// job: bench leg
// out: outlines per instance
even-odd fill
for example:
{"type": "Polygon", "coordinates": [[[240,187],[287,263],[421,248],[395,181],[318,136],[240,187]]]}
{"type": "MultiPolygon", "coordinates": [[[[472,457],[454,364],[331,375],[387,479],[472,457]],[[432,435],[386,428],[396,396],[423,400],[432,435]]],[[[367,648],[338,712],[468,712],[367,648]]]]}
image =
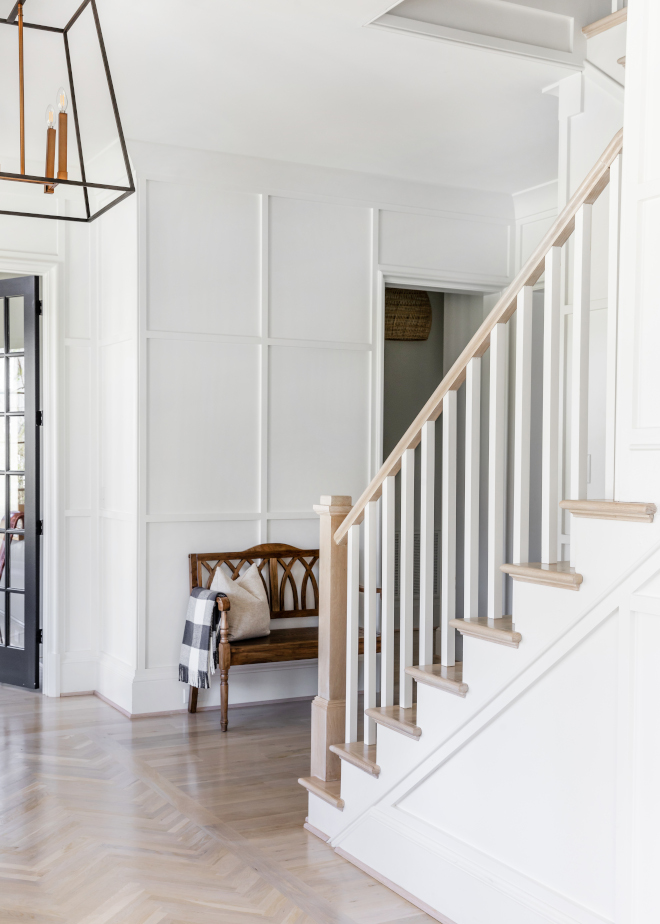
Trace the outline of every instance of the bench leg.
{"type": "Polygon", "coordinates": [[[196,713],[197,708],[198,692],[198,688],[193,686],[189,686],[189,690],[188,713],[196,713]]]}
{"type": "Polygon", "coordinates": [[[231,657],[231,645],[227,642],[220,642],[219,647],[220,687],[221,711],[221,731],[226,733],[228,726],[228,679],[231,657]]]}

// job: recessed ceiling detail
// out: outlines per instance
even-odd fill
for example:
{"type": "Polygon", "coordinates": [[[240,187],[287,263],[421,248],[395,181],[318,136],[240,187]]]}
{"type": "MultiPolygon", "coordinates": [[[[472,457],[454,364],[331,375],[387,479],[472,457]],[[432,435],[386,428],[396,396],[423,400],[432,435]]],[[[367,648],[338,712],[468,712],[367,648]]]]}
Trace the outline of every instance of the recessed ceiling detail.
{"type": "Polygon", "coordinates": [[[457,0],[403,0],[372,22],[372,25],[400,31],[417,33],[442,40],[475,45],[507,53],[537,57],[575,67],[582,66],[586,50],[586,43],[581,33],[582,26],[593,18],[594,13],[608,7],[607,0],[592,2],[588,0],[457,0]]]}

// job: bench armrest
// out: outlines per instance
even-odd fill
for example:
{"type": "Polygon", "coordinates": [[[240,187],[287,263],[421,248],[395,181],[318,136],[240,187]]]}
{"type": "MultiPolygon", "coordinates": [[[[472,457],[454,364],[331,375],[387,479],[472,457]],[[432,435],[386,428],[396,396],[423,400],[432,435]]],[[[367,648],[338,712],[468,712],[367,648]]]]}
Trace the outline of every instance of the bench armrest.
{"type": "Polygon", "coordinates": [[[219,634],[218,643],[229,643],[228,634],[229,628],[228,613],[230,609],[230,600],[226,597],[217,596],[216,601],[220,613],[219,634]]]}

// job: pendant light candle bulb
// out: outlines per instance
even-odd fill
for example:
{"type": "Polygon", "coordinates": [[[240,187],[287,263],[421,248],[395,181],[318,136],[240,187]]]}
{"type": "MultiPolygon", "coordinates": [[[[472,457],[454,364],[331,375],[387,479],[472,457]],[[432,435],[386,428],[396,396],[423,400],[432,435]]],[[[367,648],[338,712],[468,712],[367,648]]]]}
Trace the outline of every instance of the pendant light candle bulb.
{"type": "MultiPolygon", "coordinates": [[[[55,110],[53,106],[49,105],[46,111],[47,138],[46,149],[46,155],[45,178],[54,178],[55,172],[55,156],[56,140],[55,117],[55,110]]],[[[54,194],[54,186],[50,184],[46,184],[43,191],[47,194],[54,194]]]]}
{"type": "Polygon", "coordinates": [[[57,92],[57,103],[59,111],[58,122],[58,171],[57,175],[58,179],[68,180],[67,150],[68,118],[67,114],[68,100],[64,87],[60,87],[57,92]]]}

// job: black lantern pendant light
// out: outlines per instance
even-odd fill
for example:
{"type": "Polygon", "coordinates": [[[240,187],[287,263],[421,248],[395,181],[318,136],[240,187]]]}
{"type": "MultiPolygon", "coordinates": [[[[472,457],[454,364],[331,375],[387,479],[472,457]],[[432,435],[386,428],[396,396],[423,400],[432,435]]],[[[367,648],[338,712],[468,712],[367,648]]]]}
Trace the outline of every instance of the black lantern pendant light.
{"type": "Polygon", "coordinates": [[[95,0],[84,0],[67,24],[61,27],[24,22],[23,9],[27,0],[18,0],[8,17],[0,20],[0,24],[16,28],[18,32],[18,66],[20,151],[20,173],[7,173],[0,170],[0,180],[43,185],[43,193],[52,195],[58,186],[82,189],[85,213],[77,216],[34,211],[23,211],[0,208],[0,214],[83,222],[90,222],[136,191],[117,104],[95,0]],[[126,185],[117,185],[88,181],[83,152],[69,39],[74,28],[88,8],[93,18],[94,34],[98,43],[115,122],[116,132],[126,174],[126,185]],[[67,69],[76,146],[78,156],[80,179],[70,179],[68,165],[68,111],[69,99],[65,87],[60,87],[56,97],[57,113],[54,105],[48,105],[46,112],[46,152],[44,176],[26,174],[24,30],[36,30],[62,37],[67,69]],[[96,209],[90,207],[90,194],[96,191],[117,192],[110,202],[105,201],[96,209]]]}

